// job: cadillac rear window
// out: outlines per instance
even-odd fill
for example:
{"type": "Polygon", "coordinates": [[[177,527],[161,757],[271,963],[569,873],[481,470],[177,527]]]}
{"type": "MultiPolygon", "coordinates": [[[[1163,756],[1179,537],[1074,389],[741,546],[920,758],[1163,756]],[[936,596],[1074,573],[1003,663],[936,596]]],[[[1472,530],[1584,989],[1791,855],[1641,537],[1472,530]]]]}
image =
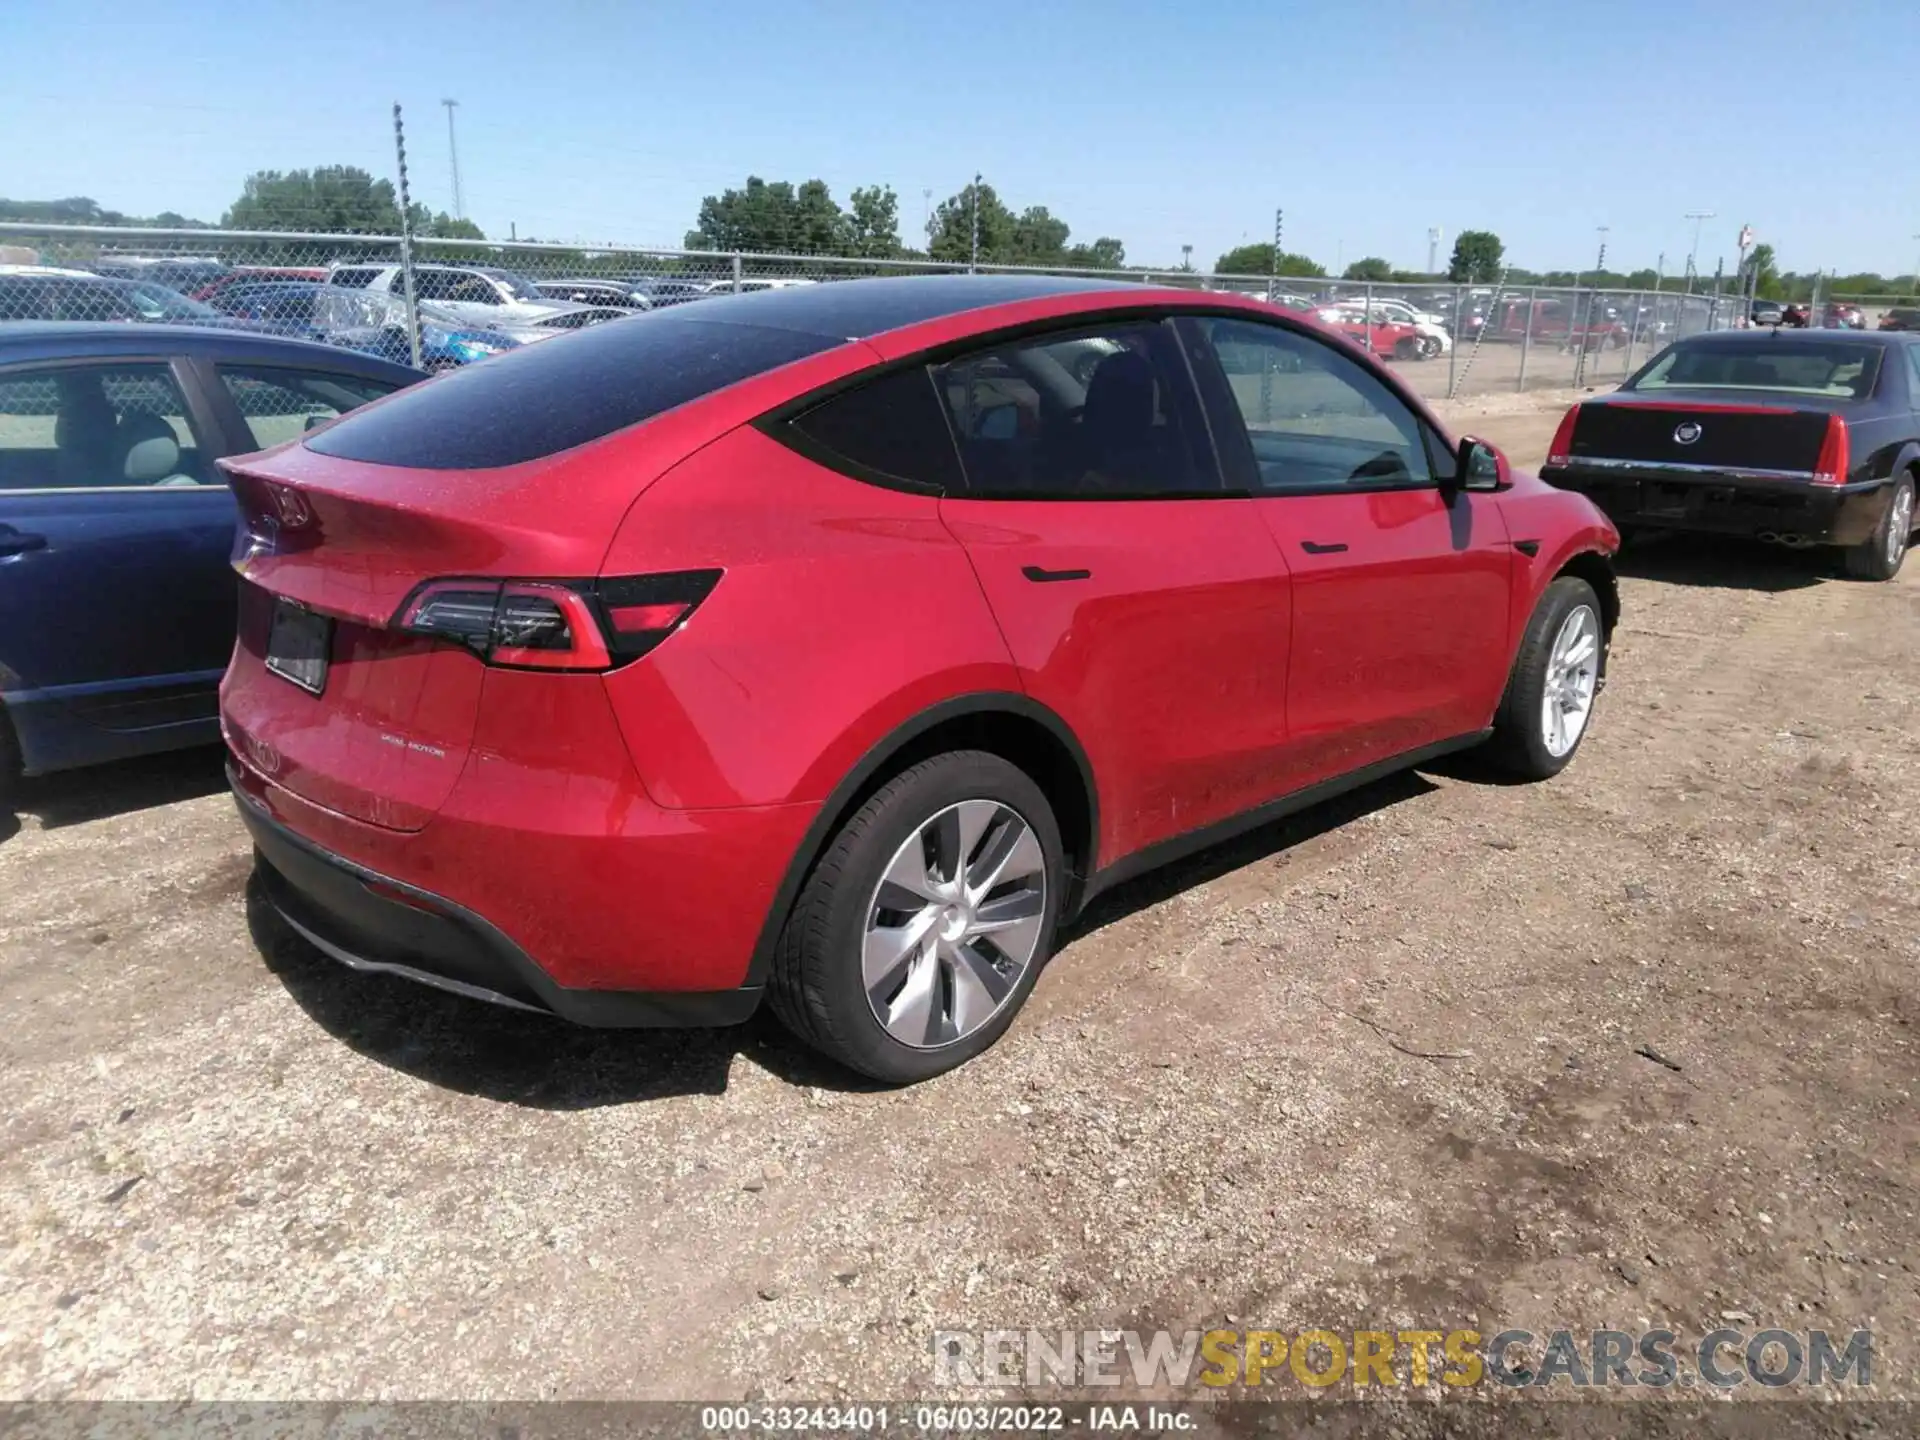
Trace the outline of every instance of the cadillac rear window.
{"type": "Polygon", "coordinates": [[[593,326],[465,367],[432,383],[402,392],[381,405],[350,415],[306,441],[318,453],[374,464],[448,470],[491,468],[522,463],[574,448],[740,381],[844,343],[831,337],[763,327],[649,315],[593,326]]]}
{"type": "Polygon", "coordinates": [[[1855,343],[1816,343],[1673,346],[1625,388],[1638,391],[1707,388],[1711,389],[1783,391],[1837,398],[1864,398],[1872,394],[1882,353],[1877,346],[1855,343]]]}

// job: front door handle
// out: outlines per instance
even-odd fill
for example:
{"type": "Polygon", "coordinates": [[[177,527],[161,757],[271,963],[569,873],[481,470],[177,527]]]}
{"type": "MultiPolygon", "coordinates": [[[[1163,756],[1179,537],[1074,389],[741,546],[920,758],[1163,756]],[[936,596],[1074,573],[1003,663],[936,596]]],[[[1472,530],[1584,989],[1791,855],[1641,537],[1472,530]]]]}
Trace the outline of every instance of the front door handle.
{"type": "Polygon", "coordinates": [[[1022,573],[1026,579],[1038,583],[1086,580],[1091,578],[1091,571],[1087,569],[1066,569],[1052,570],[1034,565],[1023,566],[1022,573]]]}
{"type": "Polygon", "coordinates": [[[1309,554],[1323,554],[1342,553],[1348,550],[1347,544],[1340,542],[1325,543],[1308,540],[1304,540],[1301,547],[1309,554]]]}
{"type": "Polygon", "coordinates": [[[45,535],[19,531],[10,526],[0,525],[0,558],[46,548],[48,541],[45,535]]]}

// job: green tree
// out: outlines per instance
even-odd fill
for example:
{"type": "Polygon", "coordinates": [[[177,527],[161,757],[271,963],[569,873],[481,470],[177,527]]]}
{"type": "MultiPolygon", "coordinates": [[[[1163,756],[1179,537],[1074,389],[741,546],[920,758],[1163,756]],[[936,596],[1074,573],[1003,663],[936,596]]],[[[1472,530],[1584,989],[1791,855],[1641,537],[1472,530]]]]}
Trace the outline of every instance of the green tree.
{"type": "Polygon", "coordinates": [[[1125,267],[1125,251],[1123,243],[1118,238],[1102,236],[1089,244],[1078,244],[1068,247],[1063,258],[1067,265],[1079,268],[1120,269],[1125,267]]]}
{"type": "Polygon", "coordinates": [[[255,172],[246,179],[241,196],[228,208],[222,223],[226,228],[239,229],[391,234],[400,225],[393,184],[385,179],[375,180],[368,172],[351,166],[328,166],[307,170],[255,172]]]}
{"type": "Polygon", "coordinates": [[[1265,276],[1277,273],[1283,276],[1314,278],[1324,278],[1327,274],[1324,268],[1306,256],[1290,252],[1281,252],[1277,272],[1274,263],[1274,247],[1269,241],[1240,246],[1221,255],[1214,266],[1215,273],[1228,275],[1265,276]]]}
{"type": "Polygon", "coordinates": [[[928,251],[937,260],[966,262],[971,256],[977,199],[979,258],[984,262],[1006,263],[1013,252],[1016,218],[989,184],[970,185],[941,202],[934,212],[928,251]]]}
{"type": "Polygon", "coordinates": [[[1381,257],[1365,257],[1348,265],[1343,273],[1342,279],[1359,281],[1382,282],[1391,280],[1395,275],[1391,263],[1381,257]]]}
{"type": "Polygon", "coordinates": [[[861,257],[886,258],[897,256],[902,249],[898,232],[898,196],[889,185],[853,189],[845,217],[848,253],[861,257]]]}
{"type": "Polygon", "coordinates": [[[1064,258],[1070,228],[1066,222],[1057,218],[1044,206],[1031,206],[1015,218],[1012,235],[1012,250],[1005,263],[1032,265],[1059,264],[1064,258]]]}
{"type": "Polygon", "coordinates": [[[812,179],[797,186],[785,181],[773,182],[749,175],[744,186],[703,198],[695,229],[686,234],[686,248],[754,251],[766,253],[843,253],[851,243],[852,225],[838,208],[825,181],[812,179]]]}
{"type": "Polygon", "coordinates": [[[1490,231],[1461,231],[1457,237],[1449,264],[1448,277],[1454,283],[1489,283],[1499,278],[1505,248],[1498,236],[1490,231]]]}
{"type": "Polygon", "coordinates": [[[1779,298],[1785,293],[1778,270],[1775,252],[1772,245],[1764,242],[1755,245],[1749,253],[1741,277],[1752,276],[1756,283],[1756,295],[1767,298],[1779,298]]]}
{"type": "Polygon", "coordinates": [[[443,212],[430,215],[424,206],[415,204],[412,215],[413,227],[416,234],[433,238],[485,241],[486,237],[480,227],[470,219],[452,217],[443,212]]]}

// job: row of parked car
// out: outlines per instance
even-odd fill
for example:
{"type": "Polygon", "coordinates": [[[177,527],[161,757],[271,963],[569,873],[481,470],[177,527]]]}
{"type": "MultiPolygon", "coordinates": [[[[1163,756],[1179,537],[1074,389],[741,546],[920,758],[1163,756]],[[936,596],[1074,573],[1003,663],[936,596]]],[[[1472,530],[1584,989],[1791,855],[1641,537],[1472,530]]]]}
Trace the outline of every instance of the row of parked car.
{"type": "MultiPolygon", "coordinates": [[[[227,266],[211,260],[103,261],[91,269],[38,265],[0,265],[0,320],[105,321],[187,324],[251,330],[342,346],[400,363],[411,363],[412,352],[406,319],[406,278],[399,264],[348,263],[322,267],[227,266]]],[[[436,372],[637,312],[705,299],[718,293],[815,283],[800,279],[711,280],[637,275],[540,280],[498,266],[428,264],[413,267],[423,369],[436,372]]]]}

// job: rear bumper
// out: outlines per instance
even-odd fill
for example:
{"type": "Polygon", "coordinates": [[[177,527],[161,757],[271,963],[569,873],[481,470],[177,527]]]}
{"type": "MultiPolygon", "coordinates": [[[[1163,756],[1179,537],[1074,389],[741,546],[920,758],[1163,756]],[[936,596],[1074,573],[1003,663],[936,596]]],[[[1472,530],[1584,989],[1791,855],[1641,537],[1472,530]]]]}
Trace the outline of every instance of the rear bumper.
{"type": "Polygon", "coordinates": [[[1764,479],[1720,474],[1684,475],[1652,469],[1588,469],[1577,466],[1542,470],[1541,478],[1554,486],[1586,495],[1618,526],[1634,526],[1850,546],[1870,539],[1888,504],[1888,481],[1873,480],[1828,488],[1793,479],[1764,479]]]}
{"type": "Polygon", "coordinates": [[[256,872],[269,902],[287,924],[330,958],[358,971],[390,974],[486,1002],[549,1014],[577,1024],[601,1027],[719,1026],[743,1022],[756,1011],[763,991],[757,985],[717,991],[645,992],[574,988],[558,984],[521,947],[485,918],[448,898],[382,874],[325,850],[273,818],[262,801],[250,793],[244,773],[230,758],[228,770],[239,810],[256,846],[256,872]]]}

